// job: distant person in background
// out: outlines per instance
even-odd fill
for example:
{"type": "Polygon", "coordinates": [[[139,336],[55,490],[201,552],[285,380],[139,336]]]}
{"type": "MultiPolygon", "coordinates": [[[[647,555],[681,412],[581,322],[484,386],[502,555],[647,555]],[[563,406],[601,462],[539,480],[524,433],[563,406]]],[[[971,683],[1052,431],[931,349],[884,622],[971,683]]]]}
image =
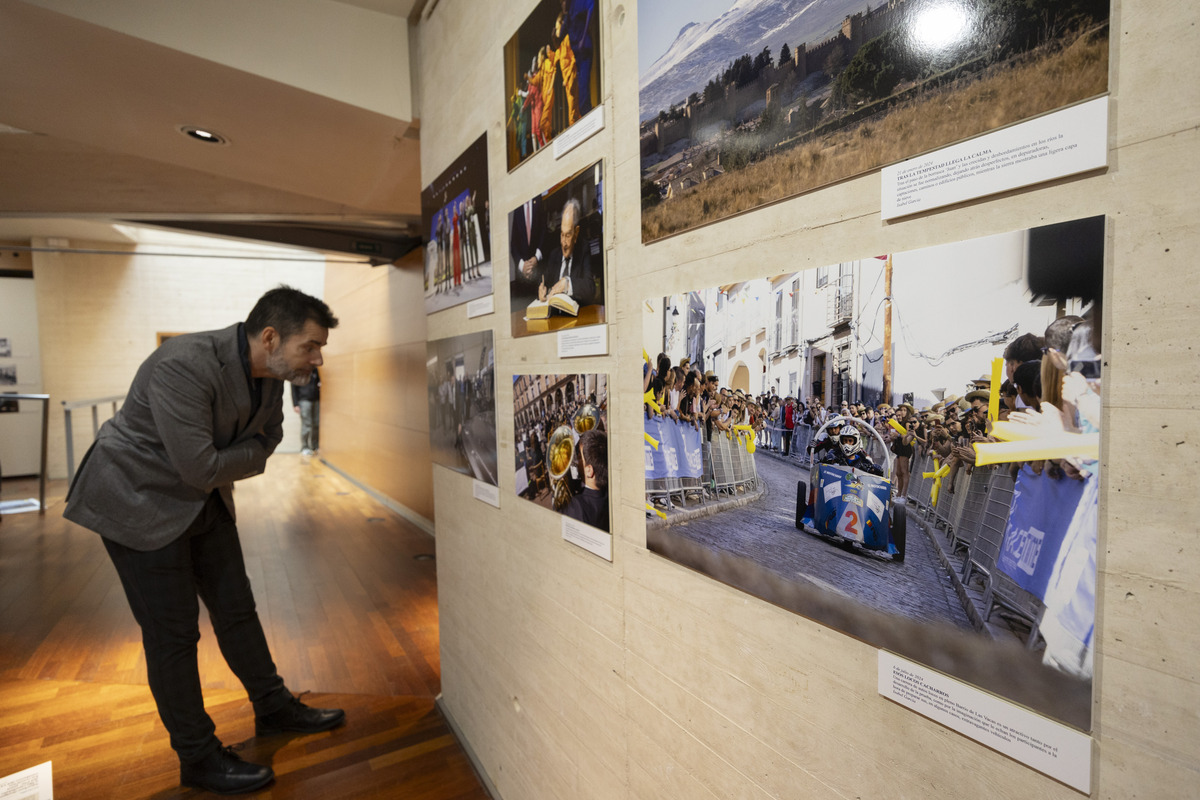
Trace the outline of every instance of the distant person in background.
{"type": "Polygon", "coordinates": [[[308,383],[300,385],[291,383],[291,395],[294,411],[300,415],[301,421],[301,435],[302,455],[310,456],[315,454],[319,448],[319,411],[320,379],[318,370],[314,368],[311,379],[308,383]]]}

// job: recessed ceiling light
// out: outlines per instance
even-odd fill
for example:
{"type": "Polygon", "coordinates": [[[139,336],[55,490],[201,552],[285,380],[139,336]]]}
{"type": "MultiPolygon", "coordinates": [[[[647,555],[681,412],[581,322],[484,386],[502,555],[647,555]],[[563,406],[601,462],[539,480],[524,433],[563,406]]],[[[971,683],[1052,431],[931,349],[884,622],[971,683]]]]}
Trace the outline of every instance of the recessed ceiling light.
{"type": "Polygon", "coordinates": [[[209,144],[227,145],[229,142],[227,138],[211,129],[203,128],[196,126],[187,125],[180,126],[178,130],[185,135],[195,140],[209,144]]]}

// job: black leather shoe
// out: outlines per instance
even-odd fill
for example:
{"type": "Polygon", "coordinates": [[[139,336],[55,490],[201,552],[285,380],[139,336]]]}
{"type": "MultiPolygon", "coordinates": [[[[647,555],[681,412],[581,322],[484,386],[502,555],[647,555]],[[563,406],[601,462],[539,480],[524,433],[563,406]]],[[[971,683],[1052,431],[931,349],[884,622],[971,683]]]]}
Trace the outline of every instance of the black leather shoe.
{"type": "Polygon", "coordinates": [[[275,776],[271,767],[244,762],[236,753],[232,747],[223,747],[202,761],[189,764],[185,763],[181,764],[180,779],[182,785],[220,794],[233,794],[253,791],[262,787],[271,782],[275,776]]]}
{"type": "Polygon", "coordinates": [[[264,716],[256,716],[256,735],[261,736],[271,735],[287,731],[305,733],[313,733],[329,730],[343,723],[346,715],[342,709],[322,709],[308,707],[296,698],[292,698],[288,705],[280,710],[264,716]]]}

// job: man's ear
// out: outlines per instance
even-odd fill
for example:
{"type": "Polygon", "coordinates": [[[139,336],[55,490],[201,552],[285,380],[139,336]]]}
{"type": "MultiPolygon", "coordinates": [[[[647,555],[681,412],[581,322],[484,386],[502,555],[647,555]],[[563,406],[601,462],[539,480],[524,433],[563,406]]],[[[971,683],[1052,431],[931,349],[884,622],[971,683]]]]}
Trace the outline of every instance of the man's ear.
{"type": "Polygon", "coordinates": [[[276,329],[272,326],[266,326],[260,333],[260,342],[269,354],[280,344],[280,338],[276,329]]]}

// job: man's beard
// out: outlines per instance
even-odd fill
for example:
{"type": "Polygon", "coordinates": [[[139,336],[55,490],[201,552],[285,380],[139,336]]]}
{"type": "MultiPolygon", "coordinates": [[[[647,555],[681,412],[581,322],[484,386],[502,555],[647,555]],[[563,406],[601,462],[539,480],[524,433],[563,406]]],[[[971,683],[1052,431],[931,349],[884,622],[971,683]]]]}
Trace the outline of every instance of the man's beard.
{"type": "Polygon", "coordinates": [[[268,355],[266,366],[271,375],[280,381],[287,381],[298,386],[306,385],[312,380],[313,370],[298,369],[289,371],[286,360],[280,350],[268,355]]]}

